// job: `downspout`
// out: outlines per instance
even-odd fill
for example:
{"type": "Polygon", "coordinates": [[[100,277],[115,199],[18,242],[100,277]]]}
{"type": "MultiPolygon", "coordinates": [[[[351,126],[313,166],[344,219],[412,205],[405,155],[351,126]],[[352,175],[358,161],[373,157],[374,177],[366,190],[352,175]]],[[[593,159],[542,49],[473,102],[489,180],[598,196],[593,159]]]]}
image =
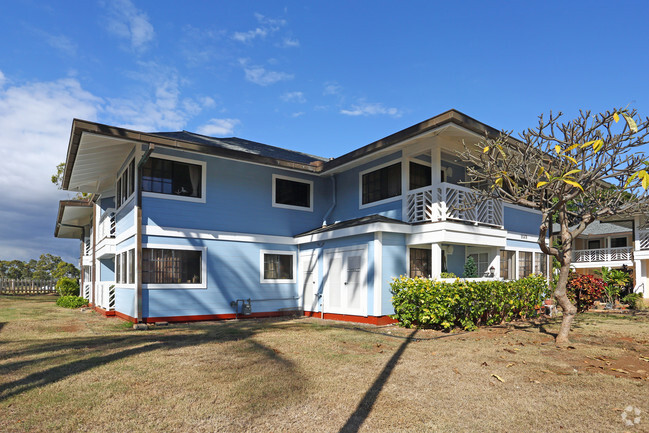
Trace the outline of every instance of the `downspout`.
{"type": "Polygon", "coordinates": [[[323,222],[322,225],[323,227],[327,226],[327,219],[336,206],[336,186],[335,175],[332,175],[330,178],[332,182],[333,195],[332,204],[330,208],[327,211],[323,218],[323,222]]]}
{"type": "Polygon", "coordinates": [[[137,165],[136,200],[135,204],[136,220],[136,237],[135,260],[136,269],[135,276],[135,300],[134,311],[136,324],[142,322],[142,261],[142,178],[141,169],[148,159],[155,147],[153,143],[149,143],[143,155],[137,165]]]}

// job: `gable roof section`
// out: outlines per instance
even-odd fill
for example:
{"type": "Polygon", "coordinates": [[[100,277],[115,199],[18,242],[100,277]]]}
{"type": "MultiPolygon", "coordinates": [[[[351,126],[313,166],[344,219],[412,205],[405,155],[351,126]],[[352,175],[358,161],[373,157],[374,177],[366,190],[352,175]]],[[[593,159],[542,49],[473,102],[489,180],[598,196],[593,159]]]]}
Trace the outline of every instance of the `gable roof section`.
{"type": "Polygon", "coordinates": [[[455,124],[475,133],[481,135],[487,134],[491,137],[495,138],[499,135],[499,131],[494,128],[476,120],[454,109],[452,109],[443,113],[409,127],[341,156],[333,159],[324,164],[323,171],[328,171],[357,159],[388,148],[403,141],[416,136],[448,124],[455,124]]]}
{"type": "MultiPolygon", "coordinates": [[[[498,136],[499,131],[456,110],[452,109],[336,158],[329,159],[235,137],[223,138],[211,137],[186,131],[148,133],[76,119],[73,122],[62,185],[63,189],[69,189],[71,176],[81,147],[88,141],[93,141],[92,145],[97,147],[97,142],[105,137],[106,141],[101,144],[101,152],[107,152],[109,148],[128,143],[151,143],[158,146],[201,153],[261,164],[315,173],[325,173],[355,160],[389,148],[408,139],[443,126],[453,124],[480,135],[498,136]],[[92,135],[92,140],[84,140],[84,135],[92,135]],[[115,143],[110,143],[107,139],[113,139],[115,143]]],[[[88,155],[84,155],[84,161],[94,158],[91,150],[88,155]]],[[[93,169],[84,166],[84,172],[93,169]]]]}

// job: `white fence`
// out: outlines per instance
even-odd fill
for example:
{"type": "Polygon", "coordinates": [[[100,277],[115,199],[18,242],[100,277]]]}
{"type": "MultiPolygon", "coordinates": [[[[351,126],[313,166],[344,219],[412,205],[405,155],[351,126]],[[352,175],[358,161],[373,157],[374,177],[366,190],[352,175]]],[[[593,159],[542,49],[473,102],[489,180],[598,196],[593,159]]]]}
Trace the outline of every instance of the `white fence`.
{"type": "Polygon", "coordinates": [[[55,287],[56,285],[56,280],[42,280],[20,279],[0,279],[0,294],[26,295],[37,294],[45,294],[56,293],[55,287]]]}
{"type": "Polygon", "coordinates": [[[438,186],[432,186],[420,188],[409,192],[406,197],[407,213],[407,220],[412,223],[421,222],[432,222],[450,220],[455,220],[499,226],[503,226],[503,204],[499,200],[493,199],[484,200],[472,189],[448,183],[442,183],[438,186]]]}

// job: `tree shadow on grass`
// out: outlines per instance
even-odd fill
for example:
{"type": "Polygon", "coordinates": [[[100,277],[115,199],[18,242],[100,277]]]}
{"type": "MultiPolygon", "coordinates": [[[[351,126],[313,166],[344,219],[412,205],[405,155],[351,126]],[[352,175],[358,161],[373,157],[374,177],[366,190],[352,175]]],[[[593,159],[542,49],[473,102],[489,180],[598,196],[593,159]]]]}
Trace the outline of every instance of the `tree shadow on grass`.
{"type": "Polygon", "coordinates": [[[383,369],[360,401],[356,409],[350,416],[345,424],[338,432],[357,432],[370,414],[377,399],[384,386],[408,345],[414,340],[415,335],[418,331],[416,328],[403,342],[386,364],[383,369]]]}
{"type": "Polygon", "coordinates": [[[146,353],[163,350],[169,350],[212,343],[222,343],[243,340],[250,341],[256,352],[276,364],[279,363],[285,372],[284,377],[298,375],[292,361],[281,356],[279,352],[257,341],[252,341],[253,336],[267,328],[267,322],[248,321],[221,325],[213,323],[201,325],[175,326],[165,329],[141,332],[125,331],[128,335],[109,335],[71,339],[39,340],[26,349],[4,354],[0,359],[10,361],[0,364],[0,371],[6,373],[18,371],[24,368],[39,364],[37,371],[18,379],[0,384],[0,402],[36,388],[42,387],[111,363],[120,360],[146,353]],[[20,358],[27,356],[36,356],[48,353],[52,355],[25,360],[20,358]]]}

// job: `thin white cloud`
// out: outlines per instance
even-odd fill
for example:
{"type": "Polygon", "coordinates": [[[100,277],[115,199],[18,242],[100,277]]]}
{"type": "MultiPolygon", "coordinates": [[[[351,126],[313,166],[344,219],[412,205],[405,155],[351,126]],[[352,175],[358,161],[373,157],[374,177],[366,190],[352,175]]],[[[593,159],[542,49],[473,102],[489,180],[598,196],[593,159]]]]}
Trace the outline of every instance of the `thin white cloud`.
{"type": "Polygon", "coordinates": [[[401,112],[396,108],[387,107],[380,103],[371,103],[362,102],[353,105],[348,109],[344,109],[340,110],[341,114],[352,116],[365,116],[384,115],[388,115],[394,117],[401,117],[401,112]]]}
{"type": "Polygon", "coordinates": [[[67,37],[63,35],[54,35],[46,34],[46,42],[52,47],[69,56],[75,56],[77,52],[77,45],[71,40],[67,37]]]}
{"type": "Polygon", "coordinates": [[[155,36],[155,31],[146,14],[140,10],[136,8],[130,0],[110,0],[106,4],[109,13],[106,23],[108,30],[115,35],[128,41],[131,49],[137,52],[144,52],[155,36]]]}
{"type": "Polygon", "coordinates": [[[258,38],[263,40],[267,36],[278,31],[282,27],[286,25],[286,20],[282,19],[273,19],[258,13],[254,13],[255,17],[261,26],[260,26],[248,31],[236,32],[232,34],[232,39],[244,43],[248,43],[258,38]]]}
{"type": "Polygon", "coordinates": [[[336,82],[328,82],[324,84],[323,95],[327,96],[328,95],[338,95],[342,92],[342,87],[336,82]]]}
{"type": "Polygon", "coordinates": [[[232,135],[236,126],[240,124],[240,121],[237,119],[233,119],[229,118],[223,119],[214,118],[209,120],[207,124],[200,126],[196,131],[200,134],[211,136],[221,136],[232,135]]]}
{"type": "Polygon", "coordinates": [[[0,71],[0,90],[2,89],[6,81],[5,75],[4,75],[2,71],[0,71]]]}
{"type": "Polygon", "coordinates": [[[291,114],[291,117],[296,118],[301,116],[305,114],[304,112],[296,112],[291,114]]]}
{"type": "Polygon", "coordinates": [[[288,92],[281,95],[280,97],[283,101],[288,102],[305,103],[306,99],[302,91],[296,91],[294,92],[288,92]]]}
{"type": "Polygon", "coordinates": [[[283,46],[286,47],[298,47],[301,45],[300,44],[299,40],[286,37],[288,38],[284,38],[283,42],[283,46]]]}
{"type": "Polygon", "coordinates": [[[256,38],[264,38],[268,35],[268,30],[263,28],[258,28],[245,32],[235,32],[232,37],[235,40],[246,43],[256,38]]]}
{"type": "Polygon", "coordinates": [[[280,81],[284,81],[293,79],[294,75],[288,73],[268,70],[261,66],[254,66],[256,65],[249,66],[247,59],[240,59],[239,61],[244,70],[246,80],[262,86],[267,86],[280,81]]]}
{"type": "Polygon", "coordinates": [[[178,130],[182,129],[190,118],[198,114],[204,109],[213,107],[215,103],[212,98],[203,96],[194,98],[181,98],[181,89],[183,82],[175,68],[167,68],[154,62],[140,63],[141,71],[130,74],[132,78],[142,83],[140,93],[131,95],[127,98],[109,98],[104,111],[108,118],[107,122],[137,130],[146,131],[178,130]]]}
{"type": "Polygon", "coordinates": [[[287,21],[283,19],[275,19],[267,17],[259,13],[254,13],[255,17],[260,24],[262,24],[272,26],[279,27],[283,26],[287,24],[287,21]]]}

